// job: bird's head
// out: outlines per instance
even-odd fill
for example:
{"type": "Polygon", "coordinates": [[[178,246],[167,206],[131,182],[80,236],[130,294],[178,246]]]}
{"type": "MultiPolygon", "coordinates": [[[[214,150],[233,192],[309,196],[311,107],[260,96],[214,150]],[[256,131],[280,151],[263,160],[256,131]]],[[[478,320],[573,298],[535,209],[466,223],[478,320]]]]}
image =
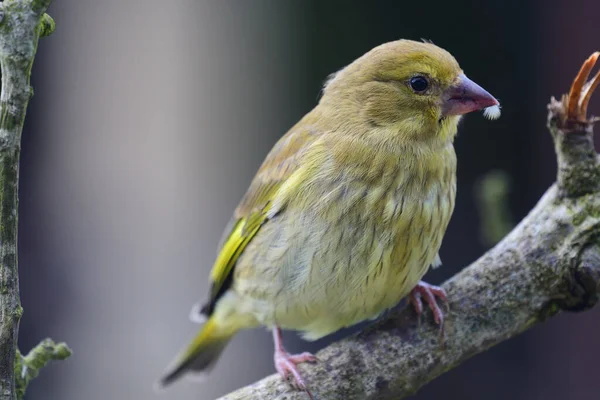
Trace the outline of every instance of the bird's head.
{"type": "Polygon", "coordinates": [[[358,122],[366,123],[376,131],[395,132],[407,140],[426,140],[434,138],[448,140],[452,140],[456,132],[459,119],[467,113],[499,105],[498,101],[490,94],[466,76],[453,56],[443,49],[430,43],[401,40],[378,46],[331,77],[324,87],[323,101],[349,112],[346,118],[352,118],[358,122]]]}

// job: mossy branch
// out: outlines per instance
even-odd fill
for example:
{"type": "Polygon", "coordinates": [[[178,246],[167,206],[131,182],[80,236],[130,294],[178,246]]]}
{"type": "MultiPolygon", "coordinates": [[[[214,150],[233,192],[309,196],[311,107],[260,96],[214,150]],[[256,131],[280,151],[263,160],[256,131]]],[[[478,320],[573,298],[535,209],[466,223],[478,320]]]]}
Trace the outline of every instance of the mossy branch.
{"type": "Polygon", "coordinates": [[[61,350],[57,354],[49,350],[53,348],[50,342],[43,342],[27,356],[22,358],[17,350],[18,328],[22,311],[19,294],[17,254],[18,194],[19,161],[21,136],[27,107],[31,95],[30,76],[39,38],[50,34],[54,28],[54,22],[45,12],[51,0],[6,0],[0,4],[0,65],[2,77],[2,87],[0,95],[0,400],[14,400],[18,398],[15,381],[15,371],[19,374],[19,393],[23,393],[27,384],[47,361],[43,362],[44,357],[56,358],[68,355],[59,344],[61,350]]]}
{"type": "MultiPolygon", "coordinates": [[[[492,249],[443,285],[448,294],[450,310],[446,316],[446,337],[444,346],[440,346],[439,330],[430,317],[419,325],[412,309],[406,308],[389,314],[378,322],[359,333],[328,346],[317,354],[319,362],[313,365],[301,365],[302,374],[315,398],[326,400],[400,399],[411,395],[428,382],[488,348],[517,335],[563,310],[576,311],[585,310],[597,303],[600,292],[600,162],[593,145],[593,118],[586,118],[587,101],[600,80],[600,74],[586,84],[589,72],[598,58],[596,54],[586,61],[571,90],[560,102],[553,99],[549,107],[548,125],[555,143],[559,166],[556,183],[544,195],[529,215],[492,249]]],[[[220,400],[279,399],[307,399],[306,394],[293,389],[274,375],[225,396],[220,400]]]]}
{"type": "Polygon", "coordinates": [[[53,360],[66,360],[72,353],[68,346],[64,343],[55,343],[50,339],[44,339],[24,357],[17,349],[15,365],[15,374],[17,399],[23,399],[27,386],[33,378],[37,377],[41,369],[53,360]]]}

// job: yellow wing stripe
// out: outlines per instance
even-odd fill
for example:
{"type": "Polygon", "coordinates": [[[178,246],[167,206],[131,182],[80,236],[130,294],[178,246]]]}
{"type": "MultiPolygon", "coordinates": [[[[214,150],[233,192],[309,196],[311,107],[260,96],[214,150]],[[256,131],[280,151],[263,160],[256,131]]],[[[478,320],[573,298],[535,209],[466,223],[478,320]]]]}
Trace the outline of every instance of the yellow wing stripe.
{"type": "Polygon", "coordinates": [[[213,283],[211,291],[211,299],[215,300],[230,273],[232,273],[233,267],[251,239],[256,235],[266,217],[263,213],[263,218],[255,220],[249,227],[245,218],[238,220],[230,236],[225,243],[218,256],[211,272],[211,279],[213,283]]]}
{"type": "Polygon", "coordinates": [[[210,277],[212,282],[210,305],[214,305],[220,295],[224,285],[232,272],[235,264],[248,244],[254,237],[265,222],[275,214],[281,210],[290,193],[294,191],[305,170],[300,168],[294,172],[288,179],[275,185],[270,186],[268,191],[262,193],[260,203],[264,204],[262,208],[258,208],[248,215],[237,220],[229,236],[224,243],[213,266],[210,277]]]}

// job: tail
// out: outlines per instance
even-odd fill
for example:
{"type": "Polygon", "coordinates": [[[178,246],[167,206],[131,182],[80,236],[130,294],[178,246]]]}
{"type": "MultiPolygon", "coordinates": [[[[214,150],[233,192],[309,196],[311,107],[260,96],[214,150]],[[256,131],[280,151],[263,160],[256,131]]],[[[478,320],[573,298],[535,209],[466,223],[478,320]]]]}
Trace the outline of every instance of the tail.
{"type": "Polygon", "coordinates": [[[228,330],[224,331],[220,330],[214,317],[210,317],[200,332],[164,375],[156,384],[156,389],[161,389],[175,381],[187,373],[207,373],[214,365],[224,348],[235,332],[228,330]]]}

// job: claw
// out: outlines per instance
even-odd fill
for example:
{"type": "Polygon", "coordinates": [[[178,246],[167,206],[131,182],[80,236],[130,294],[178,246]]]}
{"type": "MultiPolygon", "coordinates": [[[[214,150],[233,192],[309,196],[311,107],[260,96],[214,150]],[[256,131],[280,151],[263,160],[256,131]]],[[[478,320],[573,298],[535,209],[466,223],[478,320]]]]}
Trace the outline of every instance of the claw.
{"type": "Polygon", "coordinates": [[[439,306],[436,298],[438,298],[448,306],[446,292],[441,288],[421,281],[417,285],[410,293],[409,300],[413,305],[418,316],[420,317],[423,310],[422,297],[425,302],[433,312],[434,320],[440,327],[440,334],[443,339],[444,333],[444,313],[439,306]]]}
{"type": "Polygon", "coordinates": [[[294,355],[289,354],[284,348],[282,344],[281,330],[277,327],[273,327],[273,336],[275,344],[274,362],[276,369],[283,379],[287,380],[291,373],[293,380],[292,385],[305,392],[311,400],[313,400],[313,397],[299,371],[296,365],[297,364],[305,362],[313,362],[318,361],[316,357],[310,353],[306,352],[300,354],[294,355]]]}
{"type": "Polygon", "coordinates": [[[600,82],[600,72],[597,73],[591,80],[586,83],[592,69],[600,56],[600,52],[595,52],[584,62],[578,74],[574,80],[569,93],[565,100],[562,102],[567,104],[567,119],[582,122],[586,122],[587,110],[590,98],[596,88],[600,82]]]}

